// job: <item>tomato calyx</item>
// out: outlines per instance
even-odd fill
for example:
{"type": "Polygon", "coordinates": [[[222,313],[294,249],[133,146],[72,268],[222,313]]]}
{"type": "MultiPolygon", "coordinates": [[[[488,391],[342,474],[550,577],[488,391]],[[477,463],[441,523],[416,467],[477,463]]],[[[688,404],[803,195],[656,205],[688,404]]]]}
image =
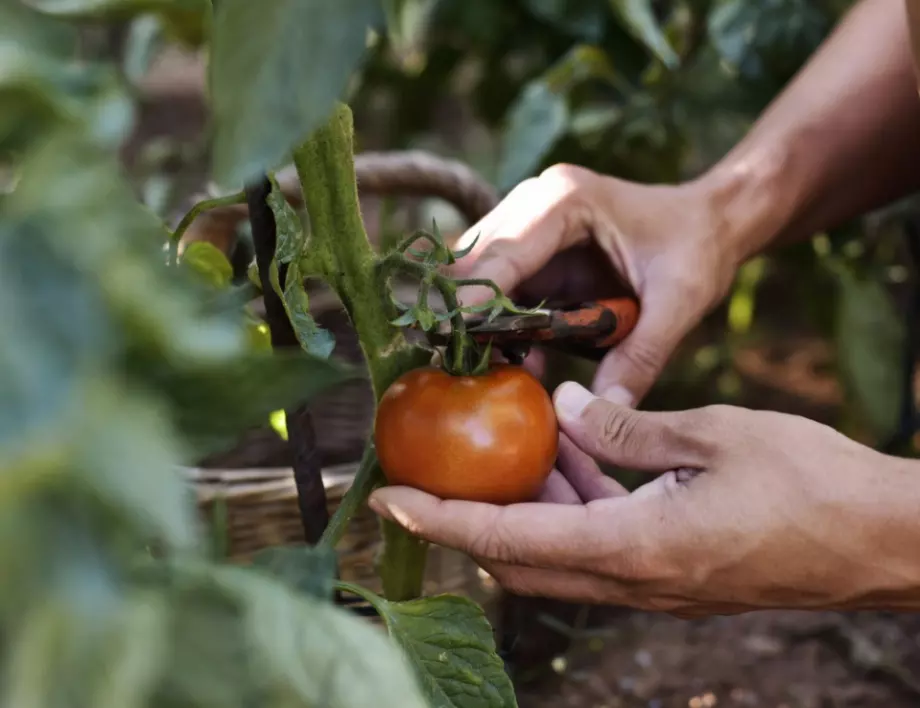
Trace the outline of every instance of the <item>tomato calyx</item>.
{"type": "Polygon", "coordinates": [[[509,299],[493,281],[484,279],[452,279],[441,271],[471,252],[478,240],[478,236],[464,249],[453,251],[445,243],[435,222],[432,232],[418,231],[407,237],[390,252],[378,261],[377,270],[381,287],[395,314],[390,324],[400,327],[412,327],[424,331],[432,348],[441,353],[441,366],[447,373],[457,376],[482,375],[490,370],[492,341],[483,346],[468,334],[465,315],[485,315],[485,322],[491,322],[502,314],[510,313],[522,315],[531,314],[541,306],[530,310],[520,308],[509,299]],[[403,304],[394,295],[390,285],[391,278],[397,274],[412,276],[418,281],[418,293],[415,304],[403,304]],[[493,297],[478,306],[463,306],[459,299],[458,289],[467,286],[479,286],[493,290],[493,297]],[[444,322],[449,322],[450,332],[447,344],[441,349],[434,336],[444,322]],[[436,290],[443,300],[446,311],[432,309],[429,300],[432,289],[436,290]],[[426,242],[429,248],[421,250],[414,247],[420,241],[426,242]]]}

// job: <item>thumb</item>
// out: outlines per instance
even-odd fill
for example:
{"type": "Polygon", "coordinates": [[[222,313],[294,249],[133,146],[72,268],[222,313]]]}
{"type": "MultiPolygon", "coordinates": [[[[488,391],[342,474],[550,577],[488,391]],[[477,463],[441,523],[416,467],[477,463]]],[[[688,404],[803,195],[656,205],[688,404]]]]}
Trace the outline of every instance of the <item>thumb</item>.
{"type": "Polygon", "coordinates": [[[561,429],[578,447],[592,457],[618,466],[649,471],[663,471],[680,468],[703,469],[712,451],[699,435],[703,430],[694,424],[694,412],[647,412],[616,404],[596,396],[575,382],[565,382],[554,393],[554,404],[561,429]]]}
{"type": "Polygon", "coordinates": [[[660,375],[673,351],[696,321],[691,317],[682,317],[677,313],[684,308],[667,303],[644,303],[635,329],[617,346],[607,353],[597,369],[593,387],[594,391],[604,398],[622,405],[635,406],[646,394],[660,375]]]}

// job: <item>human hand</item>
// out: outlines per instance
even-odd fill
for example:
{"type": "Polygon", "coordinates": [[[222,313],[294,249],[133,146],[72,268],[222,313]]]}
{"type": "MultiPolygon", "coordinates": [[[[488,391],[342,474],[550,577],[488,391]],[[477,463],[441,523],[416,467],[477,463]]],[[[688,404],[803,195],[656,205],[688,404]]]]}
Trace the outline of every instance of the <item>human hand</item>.
{"type": "MultiPolygon", "coordinates": [[[[648,186],[626,182],[569,165],[558,165],[518,185],[499,206],[462,236],[457,247],[467,247],[479,236],[471,254],[459,260],[453,272],[460,277],[490,279],[521,302],[548,300],[576,302],[614,295],[626,284],[638,297],[642,308],[636,328],[599,366],[593,390],[618,403],[634,406],[652,386],[679,341],[727,291],[741,257],[718,203],[718,193],[702,182],[675,186],[648,186]]],[[[489,290],[468,288],[463,291],[463,304],[476,304],[492,295],[489,290]]]]}
{"type": "Polygon", "coordinates": [[[387,487],[374,492],[370,504],[378,512],[433,543],[466,551],[505,588],[515,593],[667,611],[680,616],[731,614],[761,608],[920,609],[920,521],[920,478],[909,462],[881,455],[810,419],[725,406],[666,413],[641,412],[596,398],[577,384],[565,383],[556,391],[555,404],[560,425],[573,444],[563,439],[558,465],[539,502],[501,506],[439,499],[406,487],[387,487]],[[629,468],[664,473],[631,493],[600,474],[592,458],[629,468]]]}

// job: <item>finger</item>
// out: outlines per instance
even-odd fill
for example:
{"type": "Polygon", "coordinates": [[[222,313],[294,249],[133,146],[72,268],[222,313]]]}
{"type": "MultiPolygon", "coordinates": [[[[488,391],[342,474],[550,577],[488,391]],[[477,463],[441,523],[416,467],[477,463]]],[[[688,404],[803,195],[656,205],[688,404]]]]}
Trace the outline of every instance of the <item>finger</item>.
{"type": "Polygon", "coordinates": [[[565,382],[554,392],[554,404],[561,429],[580,449],[592,457],[616,465],[640,470],[661,471],[679,468],[704,469],[714,452],[705,414],[698,411],[674,412],[641,412],[597,397],[575,382],[565,382]]]}
{"type": "MultiPolygon", "coordinates": [[[[504,293],[510,293],[522,282],[532,277],[548,264],[555,254],[587,240],[590,235],[584,224],[584,216],[579,210],[573,209],[564,201],[537,193],[526,200],[521,199],[506,208],[508,217],[494,225],[501,230],[482,235],[486,243],[478,257],[457,271],[466,277],[493,281],[504,293]]],[[[467,287],[462,289],[461,298],[464,304],[480,304],[494,295],[489,289],[480,287],[467,287]]]]}
{"type": "Polygon", "coordinates": [[[537,348],[531,348],[524,360],[523,364],[524,368],[532,374],[536,379],[542,379],[546,369],[546,356],[544,352],[537,348]]]}
{"type": "Polygon", "coordinates": [[[569,481],[557,470],[553,470],[550,474],[536,501],[540,503],[571,504],[582,504],[582,498],[569,481]]]}
{"type": "Polygon", "coordinates": [[[578,571],[561,571],[482,561],[480,565],[503,589],[516,595],[545,597],[568,601],[596,604],[614,604],[624,606],[631,606],[629,589],[615,581],[591,573],[578,571]]]}
{"type": "MultiPolygon", "coordinates": [[[[374,492],[369,500],[372,509],[377,513],[401,525],[411,533],[439,545],[459,550],[471,556],[487,560],[542,568],[577,569],[608,561],[610,543],[616,548],[621,526],[624,533],[635,535],[636,530],[626,531],[627,519],[635,519],[632,512],[603,525],[592,523],[592,513],[584,505],[527,503],[501,507],[482,503],[438,499],[421,491],[405,487],[385,487],[374,492]]],[[[650,499],[634,505],[637,511],[655,506],[656,500],[650,499]]],[[[636,545],[631,541],[624,544],[622,553],[629,553],[636,545]]],[[[606,502],[627,501],[627,497],[606,502]]]]}
{"type": "Polygon", "coordinates": [[[560,433],[557,461],[558,470],[583,503],[597,499],[628,495],[628,491],[621,485],[613,479],[604,474],[594,460],[575,445],[567,435],[560,433]]]}
{"type": "Polygon", "coordinates": [[[598,395],[621,405],[634,406],[641,401],[658,378],[674,350],[695,322],[694,318],[682,316],[677,307],[667,302],[643,301],[638,321],[634,330],[617,346],[607,353],[596,371],[592,388],[598,395]]]}

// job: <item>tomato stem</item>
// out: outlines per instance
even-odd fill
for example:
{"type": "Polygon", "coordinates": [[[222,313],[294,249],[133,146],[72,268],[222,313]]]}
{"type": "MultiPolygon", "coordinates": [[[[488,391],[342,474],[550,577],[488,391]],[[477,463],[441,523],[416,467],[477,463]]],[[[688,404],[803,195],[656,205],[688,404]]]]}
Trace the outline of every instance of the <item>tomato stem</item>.
{"type": "Polygon", "coordinates": [[[373,440],[369,440],[366,446],[353,482],[346,492],[323,534],[318,545],[322,547],[335,548],[345,532],[351,519],[374,489],[384,483],[384,477],[378,461],[373,440]]]}
{"type": "MultiPolygon", "coordinates": [[[[310,265],[335,292],[344,306],[355,329],[366,361],[374,393],[377,401],[398,377],[410,370],[430,363],[430,353],[421,347],[411,345],[400,330],[389,323],[389,301],[380,296],[377,255],[368,241],[361,216],[354,168],[352,115],[347,105],[339,103],[326,124],[314,131],[306,142],[293,151],[293,155],[311,227],[308,244],[310,265]]],[[[398,591],[401,599],[421,596],[421,574],[424,570],[426,546],[398,527],[384,527],[385,542],[393,546],[393,550],[384,549],[386,585],[398,591]]],[[[348,519],[375,485],[376,456],[369,445],[348,499],[348,507],[335,517],[323,540],[331,546],[343,534],[348,519]]]]}

